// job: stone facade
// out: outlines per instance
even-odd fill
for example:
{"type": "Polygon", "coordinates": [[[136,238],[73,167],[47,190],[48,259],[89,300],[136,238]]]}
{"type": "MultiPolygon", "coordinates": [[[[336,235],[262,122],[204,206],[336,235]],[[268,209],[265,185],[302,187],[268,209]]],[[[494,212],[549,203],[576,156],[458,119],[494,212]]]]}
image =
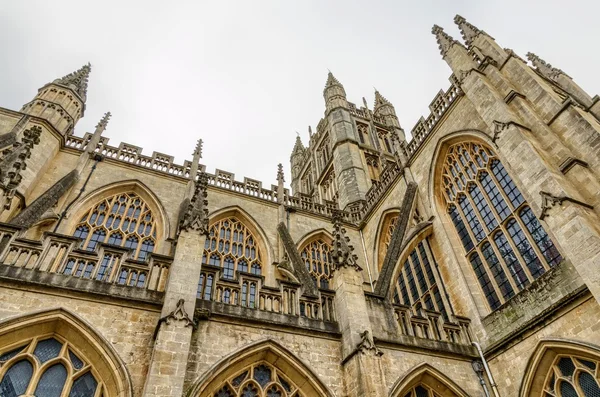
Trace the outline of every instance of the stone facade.
{"type": "Polygon", "coordinates": [[[164,153],[142,154],[141,147],[124,143],[112,147],[102,133],[108,127],[109,112],[92,132],[78,138],[72,130],[85,111],[90,65],[43,86],[35,98],[19,111],[0,108],[0,189],[0,395],[37,395],[49,380],[64,382],[63,396],[394,396],[597,396],[600,369],[600,213],[600,97],[589,95],[564,72],[529,53],[530,64],[460,16],[455,17],[466,46],[435,26],[433,30],[443,58],[453,70],[450,89],[438,93],[430,104],[431,114],[414,125],[409,142],[391,103],[377,91],[374,109],[349,102],[343,85],[330,72],[324,89],[325,111],[306,147],[298,137],[291,155],[291,191],[284,187],[284,173],[279,165],[276,184],[265,186],[259,181],[220,170],[210,174],[201,163],[201,140],[189,161],[180,166],[164,153]],[[30,367],[30,381],[12,381],[30,367]]]}

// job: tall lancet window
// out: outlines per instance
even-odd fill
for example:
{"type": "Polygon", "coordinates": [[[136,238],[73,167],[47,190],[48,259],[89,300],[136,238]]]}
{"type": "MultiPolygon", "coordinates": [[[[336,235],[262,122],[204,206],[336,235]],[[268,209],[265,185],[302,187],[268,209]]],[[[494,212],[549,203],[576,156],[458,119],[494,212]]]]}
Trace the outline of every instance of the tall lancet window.
{"type": "Polygon", "coordinates": [[[83,249],[91,251],[96,250],[99,244],[103,243],[120,246],[130,249],[132,259],[146,260],[156,245],[156,223],[152,212],[147,204],[134,192],[120,194],[104,199],[98,203],[87,213],[81,219],[79,224],[75,227],[74,236],[82,240],[81,245],[83,249]]]}
{"type": "Polygon", "coordinates": [[[521,290],[552,267],[562,261],[562,257],[493,150],[481,144],[471,143],[460,143],[449,147],[443,167],[442,185],[448,213],[466,253],[467,260],[471,265],[491,309],[495,310],[521,290]]]}
{"type": "Polygon", "coordinates": [[[237,218],[232,216],[223,219],[211,225],[209,232],[209,236],[206,240],[203,258],[203,263],[222,267],[222,278],[233,279],[236,271],[251,273],[257,275],[261,275],[262,254],[256,236],[237,218]]]}
{"type": "Polygon", "coordinates": [[[300,250],[302,258],[308,270],[316,285],[321,288],[330,288],[330,280],[332,277],[332,271],[333,263],[331,255],[332,243],[328,242],[321,238],[317,238],[304,245],[302,249],[300,250]]]}

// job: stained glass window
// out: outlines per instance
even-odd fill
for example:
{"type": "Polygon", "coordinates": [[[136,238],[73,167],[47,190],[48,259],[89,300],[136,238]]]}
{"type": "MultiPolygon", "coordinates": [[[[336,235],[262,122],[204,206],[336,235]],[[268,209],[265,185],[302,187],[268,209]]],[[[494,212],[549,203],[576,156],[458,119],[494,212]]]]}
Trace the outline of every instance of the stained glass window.
{"type": "Polygon", "coordinates": [[[154,249],[156,238],[156,224],[152,212],[146,203],[135,193],[130,192],[116,195],[103,200],[92,208],[87,214],[82,217],[73,234],[74,236],[82,240],[81,247],[89,251],[97,250],[99,242],[113,245],[122,246],[131,250],[131,255],[134,259],[145,260],[154,249]],[[139,244],[142,239],[143,243],[139,244]]]}
{"type": "Polygon", "coordinates": [[[442,183],[442,193],[447,205],[447,211],[460,239],[490,308],[495,310],[521,290],[563,259],[542,226],[529,207],[521,193],[493,150],[481,144],[471,143],[460,143],[450,146],[443,166],[442,183]]]}

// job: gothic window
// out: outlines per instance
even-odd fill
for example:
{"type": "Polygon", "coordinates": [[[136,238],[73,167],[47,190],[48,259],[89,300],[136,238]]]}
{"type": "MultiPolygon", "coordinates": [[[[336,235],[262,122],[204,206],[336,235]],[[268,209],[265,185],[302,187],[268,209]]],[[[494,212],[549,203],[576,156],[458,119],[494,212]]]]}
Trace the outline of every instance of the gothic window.
{"type": "Polygon", "coordinates": [[[437,266],[427,239],[423,239],[415,247],[404,260],[400,268],[396,282],[394,294],[393,293],[395,303],[412,307],[414,311],[418,314],[421,309],[425,309],[441,313],[444,319],[448,320],[448,313],[442,297],[442,292],[436,281],[435,274],[437,266]]]}
{"type": "Polygon", "coordinates": [[[257,241],[257,237],[235,216],[222,219],[210,226],[209,235],[206,240],[203,258],[203,263],[223,268],[222,269],[222,277],[228,279],[233,279],[236,271],[243,272],[248,272],[249,268],[251,274],[260,275],[262,271],[262,253],[257,241]]]}
{"type": "Polygon", "coordinates": [[[574,356],[562,356],[558,355],[555,360],[549,371],[544,389],[545,390],[544,397],[548,396],[561,397],[596,397],[600,396],[600,387],[599,383],[600,377],[600,372],[598,369],[599,362],[574,356]]]}
{"type": "Polygon", "coordinates": [[[57,338],[52,337],[44,339],[33,339],[0,353],[0,395],[4,397],[17,397],[23,395],[32,395],[48,397],[58,397],[62,396],[75,397],[102,395],[103,384],[98,381],[89,362],[67,342],[57,338]]]}
{"type": "Polygon", "coordinates": [[[551,268],[562,261],[562,257],[527,203],[493,150],[481,144],[469,143],[458,143],[449,148],[443,167],[442,181],[443,193],[449,215],[490,308],[495,310],[517,293],[551,268]]]}
{"type": "Polygon", "coordinates": [[[156,242],[156,223],[149,207],[139,196],[131,192],[116,195],[103,200],[97,204],[85,215],[81,218],[80,223],[76,226],[73,236],[81,239],[81,247],[86,250],[92,251],[96,250],[100,242],[129,248],[134,259],[145,260],[154,249],[156,242]]]}
{"type": "Polygon", "coordinates": [[[370,155],[365,154],[365,158],[370,178],[372,182],[375,182],[379,180],[380,172],[379,161],[377,157],[376,156],[370,155]]]}
{"type": "Polygon", "coordinates": [[[238,372],[220,385],[213,395],[215,397],[301,397],[305,394],[301,394],[298,387],[280,371],[269,364],[265,362],[259,362],[238,372]]]}
{"type": "Polygon", "coordinates": [[[422,384],[419,385],[413,388],[407,393],[402,397],[440,397],[440,395],[434,392],[434,390],[426,385],[422,384]]]}
{"type": "Polygon", "coordinates": [[[337,185],[335,179],[335,172],[332,166],[322,179],[321,186],[322,191],[322,195],[325,200],[332,201],[336,201],[338,194],[337,185]]]}
{"type": "Polygon", "coordinates": [[[331,287],[329,283],[332,276],[332,268],[333,264],[331,256],[331,251],[332,247],[330,243],[325,242],[323,239],[319,238],[305,245],[301,250],[301,256],[310,274],[318,287],[327,289],[331,287]]]}
{"type": "Polygon", "coordinates": [[[357,123],[357,127],[359,140],[361,144],[365,144],[370,145],[369,137],[368,132],[368,126],[364,124],[360,123],[357,123]]]}

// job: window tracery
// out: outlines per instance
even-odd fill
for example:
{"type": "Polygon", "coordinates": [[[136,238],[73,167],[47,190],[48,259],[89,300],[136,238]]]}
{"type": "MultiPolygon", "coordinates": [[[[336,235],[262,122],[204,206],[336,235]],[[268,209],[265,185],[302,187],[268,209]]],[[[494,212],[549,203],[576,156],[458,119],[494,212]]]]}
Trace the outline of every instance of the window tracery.
{"type": "Polygon", "coordinates": [[[562,261],[562,257],[493,150],[481,144],[471,143],[460,143],[449,147],[443,167],[442,180],[442,193],[446,203],[448,213],[466,253],[467,259],[471,265],[490,308],[495,310],[517,293],[551,268],[562,261]]]}
{"type": "Polygon", "coordinates": [[[75,351],[69,342],[55,337],[46,337],[44,338],[36,338],[9,348],[0,354],[0,395],[4,397],[17,397],[23,395],[32,395],[48,397],[58,397],[62,396],[75,397],[103,396],[104,385],[98,380],[90,363],[80,353],[75,351]]]}
{"type": "Polygon", "coordinates": [[[106,243],[131,249],[131,258],[145,261],[154,250],[157,236],[155,219],[148,205],[134,192],[120,194],[104,199],[83,216],[72,235],[82,240],[81,248],[91,251],[95,250],[100,243],[106,243]]]}
{"type": "Polygon", "coordinates": [[[222,268],[222,277],[228,279],[234,279],[235,271],[244,272],[248,272],[255,275],[261,275],[262,271],[262,253],[257,241],[256,237],[244,224],[241,220],[234,216],[230,216],[215,223],[209,228],[209,235],[206,240],[202,263],[217,266],[222,268]]]}
{"type": "Polygon", "coordinates": [[[235,374],[222,384],[214,394],[214,397],[302,397],[298,387],[281,372],[276,368],[265,362],[259,362],[235,374]]]}
{"type": "Polygon", "coordinates": [[[330,288],[329,282],[332,277],[333,263],[331,255],[332,245],[319,238],[305,245],[301,251],[301,256],[310,274],[318,287],[327,289],[330,288]]]}
{"type": "Polygon", "coordinates": [[[402,397],[441,397],[439,394],[435,393],[433,389],[424,384],[420,384],[413,388],[407,393],[402,397]]]}
{"type": "Polygon", "coordinates": [[[374,182],[379,181],[380,172],[379,161],[377,157],[373,155],[365,154],[365,158],[371,181],[374,182]]]}
{"type": "Polygon", "coordinates": [[[597,361],[582,358],[573,356],[557,356],[549,371],[544,389],[544,397],[596,397],[600,396],[600,387],[599,385],[600,375],[597,361]]]}

